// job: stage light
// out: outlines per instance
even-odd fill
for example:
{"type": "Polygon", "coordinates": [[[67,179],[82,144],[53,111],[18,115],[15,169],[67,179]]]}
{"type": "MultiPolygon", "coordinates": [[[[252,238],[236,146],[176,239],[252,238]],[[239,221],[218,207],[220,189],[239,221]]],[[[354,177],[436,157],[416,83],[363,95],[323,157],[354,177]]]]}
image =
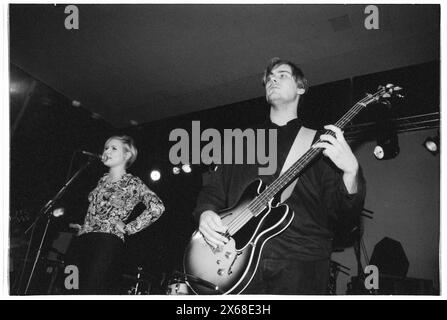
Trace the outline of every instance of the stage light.
{"type": "Polygon", "coordinates": [[[13,95],[24,93],[26,89],[26,84],[20,81],[11,81],[10,84],[9,91],[10,89],[10,94],[13,95]]]}
{"type": "Polygon", "coordinates": [[[151,171],[150,176],[151,180],[155,182],[160,180],[161,176],[161,174],[159,170],[154,169],[154,170],[151,171]]]}
{"type": "Polygon", "coordinates": [[[423,146],[434,156],[438,154],[440,149],[439,136],[439,135],[435,137],[429,137],[424,141],[423,146]]]}
{"type": "Polygon", "coordinates": [[[58,217],[60,217],[64,215],[64,208],[57,208],[53,210],[52,215],[57,218],[58,217]]]}
{"type": "Polygon", "coordinates": [[[377,141],[377,145],[374,149],[374,156],[379,160],[385,160],[394,158],[399,154],[400,150],[398,143],[397,133],[393,135],[388,139],[380,141],[377,141]]]}
{"type": "Polygon", "coordinates": [[[390,105],[386,104],[381,107],[382,108],[377,108],[376,121],[376,138],[377,144],[375,147],[373,152],[376,159],[379,160],[385,160],[395,158],[399,154],[400,150],[398,140],[396,124],[396,115],[390,110],[390,105]]]}
{"type": "Polygon", "coordinates": [[[382,146],[378,145],[374,148],[374,151],[373,152],[375,157],[380,160],[384,158],[384,154],[385,154],[382,146]]]}
{"type": "Polygon", "coordinates": [[[182,170],[178,167],[173,167],[172,171],[174,175],[178,175],[180,172],[182,170]]]}
{"type": "Polygon", "coordinates": [[[186,164],[182,165],[182,170],[186,173],[190,173],[192,170],[191,166],[189,164],[186,164]]]}
{"type": "Polygon", "coordinates": [[[80,107],[81,106],[81,102],[77,100],[73,100],[72,102],[72,106],[76,107],[80,107]]]}

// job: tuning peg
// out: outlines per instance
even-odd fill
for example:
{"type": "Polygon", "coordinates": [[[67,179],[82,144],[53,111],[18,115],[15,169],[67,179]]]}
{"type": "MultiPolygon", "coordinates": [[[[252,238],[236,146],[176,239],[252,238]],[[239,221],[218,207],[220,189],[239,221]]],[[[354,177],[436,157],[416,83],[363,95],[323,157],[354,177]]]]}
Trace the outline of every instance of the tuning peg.
{"type": "Polygon", "coordinates": [[[396,94],[396,97],[400,99],[403,99],[404,97],[404,95],[400,94],[396,94]]]}
{"type": "Polygon", "coordinates": [[[389,98],[392,96],[388,93],[386,93],[381,96],[384,98],[389,98]]]}
{"type": "Polygon", "coordinates": [[[396,86],[396,88],[395,86],[393,90],[395,91],[399,91],[402,90],[402,87],[396,86]]]}
{"type": "Polygon", "coordinates": [[[388,89],[394,87],[394,85],[392,84],[387,84],[386,87],[388,89]]]}

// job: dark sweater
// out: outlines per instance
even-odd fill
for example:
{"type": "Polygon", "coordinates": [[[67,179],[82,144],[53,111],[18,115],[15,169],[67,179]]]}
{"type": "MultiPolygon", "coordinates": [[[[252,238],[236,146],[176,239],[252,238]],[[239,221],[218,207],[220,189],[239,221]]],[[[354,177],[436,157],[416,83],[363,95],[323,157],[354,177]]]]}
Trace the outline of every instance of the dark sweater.
{"type": "MultiPolygon", "coordinates": [[[[358,182],[358,192],[350,195],[346,189],[342,176],[342,172],[326,157],[320,154],[305,170],[298,181],[291,196],[285,201],[295,213],[293,221],[286,230],[268,241],[263,250],[263,257],[277,259],[283,258],[305,260],[309,261],[329,258],[331,253],[331,244],[334,232],[335,222],[355,220],[359,215],[363,207],[365,196],[365,181],[360,168],[357,178],[358,182]]],[[[204,210],[212,210],[216,212],[235,204],[247,186],[257,178],[261,178],[267,185],[278,177],[293,142],[302,124],[298,119],[293,119],[283,126],[278,126],[270,121],[257,128],[277,128],[277,170],[274,176],[258,176],[258,165],[241,164],[237,165],[220,165],[216,171],[211,174],[209,181],[205,182],[199,195],[196,208],[193,213],[197,221],[204,210]]],[[[322,132],[318,132],[315,138],[316,141],[322,132]]]]}

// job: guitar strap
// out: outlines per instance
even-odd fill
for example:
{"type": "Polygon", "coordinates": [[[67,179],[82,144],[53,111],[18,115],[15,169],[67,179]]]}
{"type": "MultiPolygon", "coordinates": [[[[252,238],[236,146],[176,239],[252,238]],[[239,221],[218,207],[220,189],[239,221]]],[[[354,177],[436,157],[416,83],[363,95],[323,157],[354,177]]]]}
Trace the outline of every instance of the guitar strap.
{"type": "MultiPolygon", "coordinates": [[[[317,131],[312,129],[307,128],[302,126],[298,132],[296,137],[291,147],[287,157],[281,170],[280,175],[287,171],[298,159],[300,159],[311,146],[317,131]]],[[[281,202],[283,202],[289,198],[298,180],[298,176],[281,194],[281,202]]]]}

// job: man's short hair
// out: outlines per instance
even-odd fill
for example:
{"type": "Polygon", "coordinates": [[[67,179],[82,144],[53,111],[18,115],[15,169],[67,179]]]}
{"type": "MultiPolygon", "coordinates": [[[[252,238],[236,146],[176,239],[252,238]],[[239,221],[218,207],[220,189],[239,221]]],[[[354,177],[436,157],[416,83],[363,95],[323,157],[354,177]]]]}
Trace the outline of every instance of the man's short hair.
{"type": "Polygon", "coordinates": [[[288,65],[290,66],[292,71],[292,75],[294,78],[299,88],[303,88],[306,92],[308,88],[308,83],[306,77],[305,79],[304,74],[300,68],[294,63],[288,60],[283,59],[276,57],[271,59],[264,72],[262,82],[264,87],[266,84],[268,75],[272,74],[272,70],[281,65],[288,65]]]}

